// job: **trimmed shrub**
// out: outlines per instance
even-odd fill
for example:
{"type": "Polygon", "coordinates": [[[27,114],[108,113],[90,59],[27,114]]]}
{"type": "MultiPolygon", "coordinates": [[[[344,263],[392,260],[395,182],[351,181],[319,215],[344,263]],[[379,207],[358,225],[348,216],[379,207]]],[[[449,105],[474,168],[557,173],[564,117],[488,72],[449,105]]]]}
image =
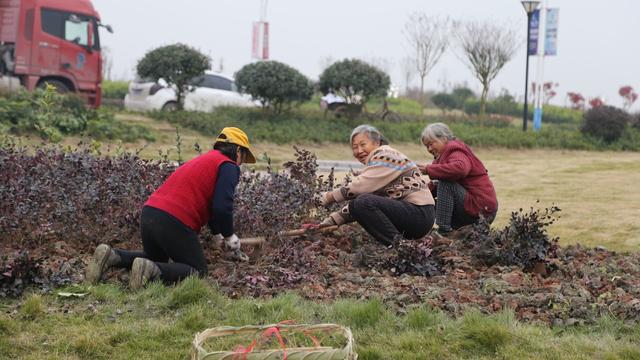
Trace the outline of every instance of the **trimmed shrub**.
{"type": "Polygon", "coordinates": [[[463,86],[460,86],[453,89],[451,95],[455,98],[456,108],[462,110],[464,106],[465,101],[470,98],[475,100],[476,96],[472,90],[468,88],[463,86]]]}
{"type": "Polygon", "coordinates": [[[328,67],[320,76],[318,84],[320,90],[324,93],[332,91],[346,99],[349,103],[364,104],[373,96],[385,97],[390,85],[390,79],[388,75],[381,70],[363,61],[356,59],[346,59],[335,63],[328,67]]]}
{"type": "Polygon", "coordinates": [[[601,107],[592,108],[584,114],[583,123],[581,129],[582,133],[595,137],[609,143],[613,142],[621,138],[627,125],[630,121],[630,117],[628,113],[621,109],[610,106],[599,106],[601,107]]]}
{"type": "Polygon", "coordinates": [[[443,113],[456,107],[456,99],[453,95],[445,93],[437,93],[431,97],[431,101],[439,108],[443,111],[443,113]]]}
{"type": "Polygon", "coordinates": [[[259,100],[262,104],[264,108],[269,108],[276,113],[280,113],[284,110],[288,110],[294,103],[298,103],[310,100],[313,94],[313,87],[309,79],[297,70],[283,63],[275,61],[266,61],[264,62],[258,62],[246,65],[235,74],[236,83],[242,91],[251,95],[255,100],[259,100]]]}
{"type": "Polygon", "coordinates": [[[139,76],[143,78],[148,78],[156,81],[162,78],[171,86],[175,85],[178,107],[182,109],[184,94],[188,90],[191,80],[197,76],[201,75],[212,66],[210,58],[199,51],[187,45],[179,43],[170,45],[159,47],[148,52],[145,55],[138,63],[136,69],[139,76]]]}

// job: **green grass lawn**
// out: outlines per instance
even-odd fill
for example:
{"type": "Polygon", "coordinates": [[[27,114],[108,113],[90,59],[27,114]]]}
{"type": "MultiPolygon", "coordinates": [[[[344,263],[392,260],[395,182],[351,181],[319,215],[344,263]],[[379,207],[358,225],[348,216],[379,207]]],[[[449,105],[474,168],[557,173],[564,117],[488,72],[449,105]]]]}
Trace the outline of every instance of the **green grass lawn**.
{"type": "MultiPolygon", "coordinates": [[[[155,283],[136,293],[110,284],[87,288],[74,287],[70,290],[90,292],[85,298],[68,298],[55,295],[29,295],[18,301],[5,301],[0,304],[0,359],[188,359],[194,334],[207,328],[224,325],[268,324],[288,320],[303,323],[333,322],[349,326],[354,334],[359,359],[421,359],[436,358],[459,359],[640,359],[640,324],[626,325],[611,318],[602,318],[595,325],[553,328],[540,325],[519,323],[509,309],[494,315],[484,315],[471,309],[457,320],[425,306],[399,310],[388,307],[378,300],[359,301],[344,299],[329,304],[306,301],[293,294],[284,294],[271,300],[231,299],[222,295],[211,284],[192,277],[174,288],[155,283]]],[[[246,343],[219,342],[218,346],[229,349],[246,343]]]]}
{"type": "MultiPolygon", "coordinates": [[[[640,359],[640,324],[622,324],[615,319],[603,318],[593,325],[549,328],[543,325],[519,323],[508,309],[495,315],[485,315],[471,309],[457,319],[427,307],[391,308],[377,300],[364,301],[347,299],[324,303],[303,300],[294,294],[284,294],[274,299],[230,299],[216,290],[214,285],[202,280],[190,279],[174,288],[155,284],[137,293],[111,284],[71,290],[90,292],[83,298],[66,298],[51,294],[30,294],[16,300],[0,300],[0,359],[129,359],[134,358],[187,359],[194,334],[207,328],[222,325],[264,324],[290,320],[300,323],[336,322],[351,327],[354,333],[360,359],[424,359],[428,358],[521,359],[640,359]]],[[[640,179],[640,152],[600,152],[553,150],[498,149],[479,147],[476,151],[489,170],[497,190],[501,210],[494,226],[506,225],[510,211],[531,206],[539,199],[541,207],[555,204],[562,208],[561,217],[550,229],[551,236],[559,236],[562,244],[581,243],[591,246],[602,245],[614,250],[635,251],[640,243],[640,234],[637,217],[640,194],[636,189],[640,179]]],[[[170,124],[131,114],[119,114],[120,119],[149,126],[158,134],[156,143],[103,144],[103,153],[138,149],[144,158],[158,158],[162,153],[176,159],[175,130],[170,124]]],[[[350,147],[345,144],[308,144],[298,144],[315,152],[320,159],[352,159],[350,147]]],[[[293,159],[292,144],[276,144],[259,142],[254,144],[257,153],[267,152],[276,164],[293,159]]],[[[191,130],[181,130],[183,160],[197,155],[192,145],[197,141],[205,150],[214,139],[191,130]]],[[[426,151],[417,142],[393,144],[416,161],[428,161],[426,151]]],[[[74,145],[80,138],[68,137],[63,144],[74,145]]],[[[36,144],[38,140],[22,139],[26,143],[36,144]]]]}

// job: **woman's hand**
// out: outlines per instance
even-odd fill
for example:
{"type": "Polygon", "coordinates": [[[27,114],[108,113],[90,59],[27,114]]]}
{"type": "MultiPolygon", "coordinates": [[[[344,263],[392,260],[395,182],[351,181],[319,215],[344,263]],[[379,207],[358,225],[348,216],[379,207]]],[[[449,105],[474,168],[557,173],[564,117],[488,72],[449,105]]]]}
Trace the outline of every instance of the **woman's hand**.
{"type": "Polygon", "coordinates": [[[422,174],[427,175],[428,175],[428,170],[427,172],[428,164],[420,163],[418,163],[416,164],[422,174]]]}

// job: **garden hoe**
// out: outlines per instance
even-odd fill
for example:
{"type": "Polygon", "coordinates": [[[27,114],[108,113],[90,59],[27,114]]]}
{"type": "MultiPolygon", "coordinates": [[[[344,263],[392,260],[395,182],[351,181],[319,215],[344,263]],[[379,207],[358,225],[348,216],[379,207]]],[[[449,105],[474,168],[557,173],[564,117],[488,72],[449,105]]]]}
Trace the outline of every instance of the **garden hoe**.
{"type": "MultiPolygon", "coordinates": [[[[333,225],[321,226],[314,224],[304,224],[302,228],[297,229],[293,230],[280,231],[277,236],[285,237],[289,237],[305,235],[313,234],[326,233],[331,232],[338,229],[339,225],[333,225]]],[[[266,241],[265,237],[253,237],[249,238],[243,238],[239,240],[242,245],[250,245],[257,246],[262,244],[266,241]]]]}

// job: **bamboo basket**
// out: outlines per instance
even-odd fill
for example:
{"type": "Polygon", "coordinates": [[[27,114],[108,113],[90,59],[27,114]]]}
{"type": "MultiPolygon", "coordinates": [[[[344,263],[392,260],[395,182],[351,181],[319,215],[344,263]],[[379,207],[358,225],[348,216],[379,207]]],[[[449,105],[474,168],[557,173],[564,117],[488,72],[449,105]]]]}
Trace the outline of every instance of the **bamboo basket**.
{"type": "Polygon", "coordinates": [[[334,324],[300,325],[290,325],[272,324],[272,325],[232,327],[224,326],[207,329],[196,334],[192,343],[191,360],[279,360],[284,358],[286,352],[286,360],[357,360],[357,355],[354,350],[354,342],[352,333],[348,328],[334,324]],[[286,336],[287,333],[300,333],[304,334],[316,332],[324,332],[342,335],[346,340],[346,345],[340,349],[325,346],[307,347],[294,347],[282,349],[260,349],[246,353],[239,353],[233,350],[227,350],[207,351],[203,345],[207,339],[235,335],[254,335],[259,334],[272,328],[277,328],[280,333],[286,336]]]}

